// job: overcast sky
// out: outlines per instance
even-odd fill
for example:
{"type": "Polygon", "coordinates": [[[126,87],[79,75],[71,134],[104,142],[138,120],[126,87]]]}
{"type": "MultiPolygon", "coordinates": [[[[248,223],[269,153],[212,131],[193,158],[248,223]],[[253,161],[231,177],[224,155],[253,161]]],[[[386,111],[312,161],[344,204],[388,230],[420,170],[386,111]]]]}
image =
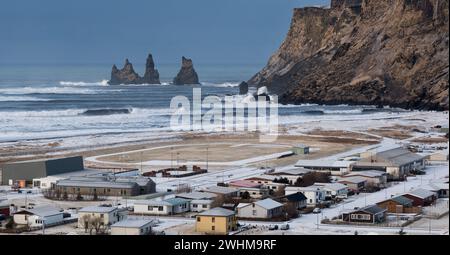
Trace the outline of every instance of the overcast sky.
{"type": "Polygon", "coordinates": [[[268,58],[279,46],[288,30],[293,8],[314,5],[328,5],[329,1],[321,0],[148,0],[82,0],[72,1],[50,0],[16,0],[2,2],[0,9],[0,63],[31,64],[85,64],[89,63],[96,64],[122,63],[125,56],[136,63],[143,63],[148,52],[152,52],[158,64],[178,63],[182,54],[191,57],[198,63],[260,64],[266,62],[268,58]]]}

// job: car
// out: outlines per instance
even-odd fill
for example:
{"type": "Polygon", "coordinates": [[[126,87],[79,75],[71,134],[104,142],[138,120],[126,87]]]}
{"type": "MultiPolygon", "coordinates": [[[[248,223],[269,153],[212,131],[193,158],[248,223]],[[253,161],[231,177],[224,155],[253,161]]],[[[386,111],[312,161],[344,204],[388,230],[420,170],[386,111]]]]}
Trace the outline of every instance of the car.
{"type": "Polygon", "coordinates": [[[32,194],[32,191],[30,189],[28,192],[27,190],[27,194],[32,194]]]}
{"type": "Polygon", "coordinates": [[[270,231],[277,230],[278,230],[278,225],[269,225],[269,229],[270,231]]]}
{"type": "Polygon", "coordinates": [[[281,225],[280,230],[289,230],[290,227],[289,224],[283,224],[285,225],[281,225]]]}
{"type": "Polygon", "coordinates": [[[321,209],[319,208],[315,208],[313,211],[314,214],[318,214],[321,213],[321,209]]]}

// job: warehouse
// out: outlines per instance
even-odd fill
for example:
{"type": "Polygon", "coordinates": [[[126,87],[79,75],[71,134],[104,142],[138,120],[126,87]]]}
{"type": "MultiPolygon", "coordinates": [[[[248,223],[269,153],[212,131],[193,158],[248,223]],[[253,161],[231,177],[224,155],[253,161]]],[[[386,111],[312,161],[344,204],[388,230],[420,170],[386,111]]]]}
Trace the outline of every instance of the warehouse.
{"type": "Polygon", "coordinates": [[[395,180],[403,180],[410,171],[417,170],[422,170],[425,165],[425,157],[411,152],[406,149],[402,148],[396,148],[376,153],[369,152],[364,154],[364,158],[360,161],[354,163],[352,167],[352,171],[371,170],[376,170],[383,171],[387,173],[389,178],[395,180]]]}
{"type": "Polygon", "coordinates": [[[11,185],[9,186],[17,185],[21,187],[27,186],[31,186],[33,178],[39,178],[46,177],[50,175],[55,175],[78,171],[84,170],[83,158],[80,155],[75,157],[63,158],[56,159],[36,160],[19,162],[6,164],[1,167],[1,184],[4,185],[11,185]]]}

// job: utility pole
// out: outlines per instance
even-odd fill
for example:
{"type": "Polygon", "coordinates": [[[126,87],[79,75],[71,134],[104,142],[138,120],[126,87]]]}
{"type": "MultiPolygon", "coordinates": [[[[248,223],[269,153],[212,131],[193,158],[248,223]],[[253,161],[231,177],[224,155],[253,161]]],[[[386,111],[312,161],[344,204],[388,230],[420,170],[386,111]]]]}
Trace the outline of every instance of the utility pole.
{"type": "Polygon", "coordinates": [[[143,173],[143,153],[141,150],[140,157],[140,170],[142,176],[143,173]]]}
{"type": "Polygon", "coordinates": [[[206,170],[209,171],[209,147],[207,144],[206,153],[206,170]]]}

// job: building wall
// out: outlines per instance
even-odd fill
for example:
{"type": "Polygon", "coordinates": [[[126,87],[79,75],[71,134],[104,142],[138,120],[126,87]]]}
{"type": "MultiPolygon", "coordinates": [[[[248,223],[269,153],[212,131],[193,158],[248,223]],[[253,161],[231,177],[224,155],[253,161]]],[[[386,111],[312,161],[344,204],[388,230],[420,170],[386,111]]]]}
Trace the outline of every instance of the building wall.
{"type": "Polygon", "coordinates": [[[196,224],[195,226],[196,232],[202,233],[211,234],[225,235],[237,228],[237,222],[235,216],[227,216],[229,217],[221,216],[202,216],[198,215],[196,218],[196,224]]]}
{"type": "Polygon", "coordinates": [[[190,204],[191,203],[188,202],[178,205],[173,206],[173,213],[177,214],[180,213],[188,212],[190,209],[190,204]]]}
{"type": "MultiPolygon", "coordinates": [[[[24,225],[28,225],[32,227],[38,227],[42,226],[42,218],[36,215],[22,214],[15,214],[13,217],[15,223],[17,224],[24,225]]],[[[60,224],[63,220],[63,213],[46,217],[45,218],[45,224],[46,226],[51,225],[60,224]]]]}
{"type": "Polygon", "coordinates": [[[194,212],[200,212],[204,211],[212,209],[211,208],[211,204],[201,204],[191,203],[190,208],[191,211],[194,212]],[[207,207],[202,207],[205,206],[207,207]],[[198,207],[195,207],[196,206],[198,207]]]}
{"type": "Polygon", "coordinates": [[[33,178],[40,178],[46,176],[46,171],[45,162],[26,162],[24,163],[17,163],[5,164],[2,168],[2,185],[10,185],[10,179],[13,183],[16,181],[21,180],[25,180],[31,182],[33,178]]]}
{"type": "Polygon", "coordinates": [[[111,235],[147,235],[151,233],[151,225],[150,223],[140,228],[121,227],[111,227],[111,235]]]}
{"type": "Polygon", "coordinates": [[[78,215],[78,227],[84,229],[85,225],[84,219],[85,220],[84,216],[87,215],[90,217],[103,218],[103,221],[104,225],[111,225],[117,222],[126,218],[126,215],[123,215],[118,212],[118,210],[114,210],[114,211],[107,213],[101,213],[83,212],[79,212],[78,215]]]}
{"type": "Polygon", "coordinates": [[[267,189],[254,189],[240,188],[240,192],[241,194],[247,192],[249,193],[251,198],[259,199],[267,197],[269,194],[269,190],[267,189]]]}
{"type": "Polygon", "coordinates": [[[139,214],[159,215],[168,215],[173,214],[173,211],[171,206],[159,206],[161,207],[155,206],[151,206],[144,204],[134,204],[134,213],[139,214]]]}
{"type": "Polygon", "coordinates": [[[388,213],[420,213],[421,211],[421,209],[422,208],[413,206],[407,207],[400,205],[394,201],[390,200],[386,201],[384,201],[377,204],[380,207],[387,210],[388,213]]]}
{"type": "Polygon", "coordinates": [[[77,171],[84,170],[83,158],[80,156],[75,156],[77,157],[73,157],[58,159],[47,160],[45,163],[46,167],[46,176],[50,175],[54,175],[67,173],[77,171]]]}
{"type": "Polygon", "coordinates": [[[70,195],[75,195],[79,194],[84,195],[92,195],[96,194],[99,196],[135,196],[139,195],[139,188],[136,184],[133,188],[107,188],[85,187],[68,187],[60,185],[56,185],[56,189],[62,194],[65,192],[70,195]]]}

